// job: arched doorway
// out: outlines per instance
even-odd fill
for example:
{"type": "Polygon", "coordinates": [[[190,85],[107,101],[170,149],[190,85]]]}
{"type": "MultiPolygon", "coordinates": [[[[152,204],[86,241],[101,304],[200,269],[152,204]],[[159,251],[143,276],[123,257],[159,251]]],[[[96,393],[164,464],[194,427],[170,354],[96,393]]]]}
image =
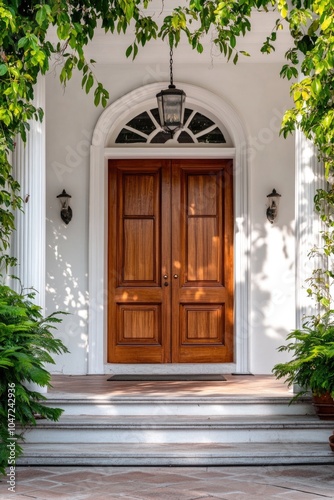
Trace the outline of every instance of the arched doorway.
{"type": "MultiPolygon", "coordinates": [[[[108,160],[144,160],[161,159],[171,161],[176,160],[222,160],[227,159],[233,161],[234,198],[234,276],[235,292],[234,315],[234,359],[223,364],[215,362],[208,365],[204,362],[199,367],[196,362],[171,366],[173,373],[210,372],[231,372],[248,373],[248,245],[247,174],[246,139],[242,124],[236,112],[222,99],[207,91],[191,85],[180,84],[187,94],[187,104],[194,113],[199,112],[213,122],[210,132],[217,123],[226,139],[225,143],[188,142],[175,144],[175,141],[157,142],[143,145],[136,142],[125,147],[123,142],[117,142],[117,138],[126,125],[135,117],[155,106],[155,94],[164,86],[160,83],[146,86],[136,90],[118,100],[103,112],[94,130],[91,152],[90,199],[89,276],[90,303],[89,312],[89,373],[123,372],[128,369],[126,365],[111,364],[107,362],[107,313],[108,293],[107,265],[108,247],[107,214],[108,160]]],[[[151,365],[147,367],[148,373],[167,373],[171,365],[151,365]]],[[[137,369],[143,372],[144,364],[136,368],[131,366],[132,373],[137,369]]],[[[208,130],[197,132],[197,137],[205,136],[208,130]]]]}

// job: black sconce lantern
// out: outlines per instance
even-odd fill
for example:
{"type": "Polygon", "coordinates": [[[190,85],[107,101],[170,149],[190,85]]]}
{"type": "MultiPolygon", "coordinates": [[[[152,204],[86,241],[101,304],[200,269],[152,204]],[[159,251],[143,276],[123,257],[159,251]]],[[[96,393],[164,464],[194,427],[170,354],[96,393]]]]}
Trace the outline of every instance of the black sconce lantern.
{"type": "Polygon", "coordinates": [[[64,189],[63,189],[62,193],[56,196],[60,201],[62,207],[60,213],[61,219],[67,224],[71,221],[73,213],[71,208],[69,205],[69,198],[71,198],[71,194],[70,196],[64,189]]]}
{"type": "Polygon", "coordinates": [[[279,193],[277,193],[276,189],[273,189],[271,193],[267,195],[268,203],[266,213],[267,218],[270,223],[273,224],[273,223],[277,217],[278,213],[278,210],[279,200],[281,196],[279,193]]]}
{"type": "Polygon", "coordinates": [[[170,51],[170,86],[156,95],[158,105],[161,127],[172,136],[177,129],[182,128],[184,119],[185,103],[186,94],[183,90],[177,89],[173,83],[173,51],[171,46],[170,51]]]}

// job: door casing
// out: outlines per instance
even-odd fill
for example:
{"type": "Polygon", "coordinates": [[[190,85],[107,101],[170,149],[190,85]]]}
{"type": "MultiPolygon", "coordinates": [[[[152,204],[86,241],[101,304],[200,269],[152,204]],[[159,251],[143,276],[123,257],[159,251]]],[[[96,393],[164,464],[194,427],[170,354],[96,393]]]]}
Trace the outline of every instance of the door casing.
{"type": "Polygon", "coordinates": [[[93,131],[90,151],[89,224],[88,288],[89,292],[88,313],[88,360],[87,374],[122,373],[131,368],[124,365],[107,363],[107,242],[108,222],[107,203],[108,159],[154,158],[188,158],[234,159],[234,176],[235,260],[235,322],[235,358],[233,363],[203,365],[191,364],[168,365],[131,365],[132,373],[196,373],[244,373],[250,373],[250,363],[249,348],[251,325],[249,313],[250,281],[250,236],[248,163],[249,151],[245,124],[234,107],[221,96],[213,93],[204,88],[187,83],[179,82],[192,106],[218,117],[223,117],[225,125],[228,129],[233,141],[233,147],[227,148],[206,146],[198,148],[176,147],[172,144],[162,147],[121,147],[110,142],[110,136],[119,123],[128,120],[129,112],[137,113],[150,107],[155,101],[154,97],[161,89],[161,81],[134,89],[115,101],[102,112],[93,131]]]}

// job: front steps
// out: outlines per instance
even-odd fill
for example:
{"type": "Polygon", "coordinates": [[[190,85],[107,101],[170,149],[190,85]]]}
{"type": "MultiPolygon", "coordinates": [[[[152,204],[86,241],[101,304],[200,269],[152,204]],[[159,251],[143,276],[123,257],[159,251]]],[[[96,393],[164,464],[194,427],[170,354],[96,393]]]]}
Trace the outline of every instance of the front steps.
{"type": "Polygon", "coordinates": [[[218,444],[214,443],[206,444],[191,444],[175,445],[149,443],[145,444],[123,444],[119,443],[115,445],[105,444],[82,444],[70,445],[63,443],[47,446],[43,444],[25,444],[25,456],[17,461],[19,465],[34,465],[103,466],[213,466],[254,465],[323,464],[334,463],[334,455],[326,443],[300,443],[296,444],[286,443],[250,443],[218,444]]]}
{"type": "Polygon", "coordinates": [[[297,415],[314,415],[315,413],[309,398],[302,398],[296,403],[289,405],[291,397],[278,396],[274,397],[266,396],[246,396],[242,395],[232,396],[170,396],[152,395],[100,397],[90,396],[74,396],[65,393],[61,397],[48,395],[47,406],[62,408],[64,412],[63,416],[75,415],[126,416],[146,415],[155,416],[177,415],[211,416],[232,416],[236,415],[255,416],[259,415],[263,416],[280,415],[290,416],[297,415]]]}
{"type": "Polygon", "coordinates": [[[28,429],[25,434],[24,455],[17,463],[24,465],[172,465],[242,465],[259,464],[334,463],[334,456],[327,441],[334,428],[334,422],[318,420],[309,399],[304,399],[299,402],[289,406],[290,397],[250,396],[154,396],[150,395],[110,397],[78,396],[62,395],[48,395],[48,405],[64,408],[64,413],[58,423],[40,420],[35,428],[28,429]]]}

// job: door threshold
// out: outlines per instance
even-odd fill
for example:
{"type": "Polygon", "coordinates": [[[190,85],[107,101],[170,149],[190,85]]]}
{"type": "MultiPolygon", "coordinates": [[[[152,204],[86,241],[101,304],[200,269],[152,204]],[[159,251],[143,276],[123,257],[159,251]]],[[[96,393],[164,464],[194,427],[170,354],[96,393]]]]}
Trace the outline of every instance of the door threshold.
{"type": "Polygon", "coordinates": [[[218,382],[226,381],[226,378],[221,374],[188,374],[184,375],[180,374],[148,374],[136,374],[138,375],[131,374],[127,374],[123,375],[119,374],[117,375],[113,375],[107,379],[107,381],[116,382],[122,381],[141,382],[152,381],[154,382],[159,381],[164,382],[168,381],[177,382],[185,381],[200,382],[204,381],[205,382],[220,381],[218,382]]]}
{"type": "Polygon", "coordinates": [[[235,373],[236,371],[236,363],[191,363],[169,364],[117,364],[107,363],[104,368],[104,374],[117,375],[198,375],[217,375],[235,373]]]}

